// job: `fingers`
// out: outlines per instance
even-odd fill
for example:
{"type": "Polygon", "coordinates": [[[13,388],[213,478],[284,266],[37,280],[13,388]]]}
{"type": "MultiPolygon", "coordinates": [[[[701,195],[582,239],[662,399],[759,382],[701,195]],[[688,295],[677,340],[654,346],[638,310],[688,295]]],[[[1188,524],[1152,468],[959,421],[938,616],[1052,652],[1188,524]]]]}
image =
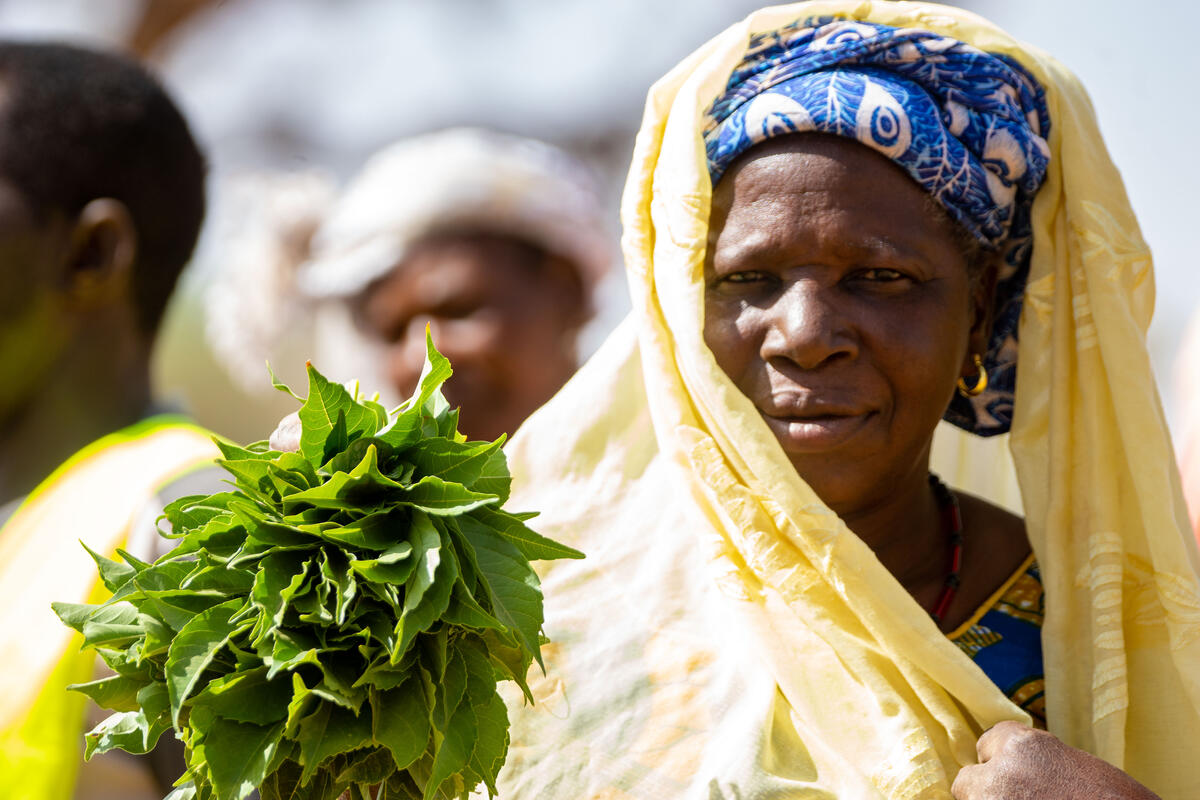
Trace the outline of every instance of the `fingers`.
{"type": "Polygon", "coordinates": [[[986,731],[977,742],[977,751],[979,763],[984,764],[1000,753],[1008,742],[1015,736],[1019,735],[1027,730],[1026,726],[1012,721],[1003,721],[986,731]]]}

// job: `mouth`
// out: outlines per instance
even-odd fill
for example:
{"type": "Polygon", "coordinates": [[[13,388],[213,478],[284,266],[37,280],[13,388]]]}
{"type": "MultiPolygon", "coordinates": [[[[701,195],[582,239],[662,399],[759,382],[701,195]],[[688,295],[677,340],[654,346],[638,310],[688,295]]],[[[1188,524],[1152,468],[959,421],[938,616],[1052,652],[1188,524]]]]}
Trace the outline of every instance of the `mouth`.
{"type": "Polygon", "coordinates": [[[792,454],[812,453],[826,451],[841,445],[861,431],[876,414],[872,411],[857,412],[846,410],[831,410],[791,411],[777,410],[765,411],[760,409],[763,418],[787,453],[792,454]]]}

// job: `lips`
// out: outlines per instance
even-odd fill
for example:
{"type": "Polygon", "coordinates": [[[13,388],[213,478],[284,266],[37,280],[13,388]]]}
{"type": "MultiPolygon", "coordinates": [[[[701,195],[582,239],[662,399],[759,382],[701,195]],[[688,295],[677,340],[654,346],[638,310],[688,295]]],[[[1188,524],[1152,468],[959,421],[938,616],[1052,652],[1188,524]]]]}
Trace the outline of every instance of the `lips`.
{"type": "Polygon", "coordinates": [[[825,451],[841,445],[861,431],[874,416],[874,411],[805,395],[801,396],[772,396],[759,405],[760,413],[787,453],[809,453],[825,451]]]}

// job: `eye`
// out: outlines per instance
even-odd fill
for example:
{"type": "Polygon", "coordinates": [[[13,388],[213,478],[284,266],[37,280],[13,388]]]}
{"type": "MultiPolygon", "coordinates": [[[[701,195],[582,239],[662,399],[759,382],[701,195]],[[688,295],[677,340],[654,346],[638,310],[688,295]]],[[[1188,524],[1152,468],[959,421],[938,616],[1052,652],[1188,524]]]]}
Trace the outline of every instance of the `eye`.
{"type": "Polygon", "coordinates": [[[874,282],[893,282],[907,279],[909,277],[897,270],[886,268],[872,268],[861,271],[857,275],[858,279],[874,282]]]}
{"type": "Polygon", "coordinates": [[[448,320],[466,318],[478,312],[485,305],[479,298],[451,298],[437,305],[432,311],[433,315],[448,320]]]}
{"type": "Polygon", "coordinates": [[[760,283],[770,280],[770,276],[765,272],[754,270],[743,270],[718,276],[715,282],[718,283],[742,285],[760,283]]]}

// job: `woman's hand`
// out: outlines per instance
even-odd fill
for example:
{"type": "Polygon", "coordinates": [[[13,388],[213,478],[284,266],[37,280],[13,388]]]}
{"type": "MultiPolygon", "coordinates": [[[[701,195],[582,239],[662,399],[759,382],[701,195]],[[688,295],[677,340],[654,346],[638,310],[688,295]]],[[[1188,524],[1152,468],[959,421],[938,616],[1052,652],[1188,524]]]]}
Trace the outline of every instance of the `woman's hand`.
{"type": "Polygon", "coordinates": [[[984,732],[976,744],[980,764],[962,768],[952,785],[952,795],[957,800],[1160,800],[1157,796],[1117,768],[1085,752],[1067,745],[1048,732],[1032,729],[1018,723],[1005,721],[984,732]]]}

